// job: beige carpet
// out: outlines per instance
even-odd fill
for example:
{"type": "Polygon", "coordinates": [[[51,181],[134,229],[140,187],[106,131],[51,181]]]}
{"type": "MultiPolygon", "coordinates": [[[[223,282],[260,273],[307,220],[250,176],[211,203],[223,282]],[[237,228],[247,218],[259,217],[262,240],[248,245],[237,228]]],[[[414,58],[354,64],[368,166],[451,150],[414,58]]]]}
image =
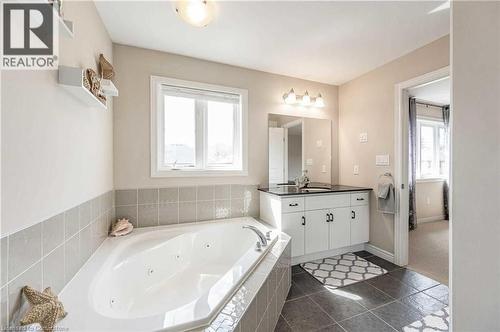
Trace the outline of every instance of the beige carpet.
{"type": "Polygon", "coordinates": [[[449,268],[449,225],[448,221],[435,221],[437,222],[419,223],[417,229],[409,232],[409,268],[436,280],[444,284],[448,285],[449,268]]]}

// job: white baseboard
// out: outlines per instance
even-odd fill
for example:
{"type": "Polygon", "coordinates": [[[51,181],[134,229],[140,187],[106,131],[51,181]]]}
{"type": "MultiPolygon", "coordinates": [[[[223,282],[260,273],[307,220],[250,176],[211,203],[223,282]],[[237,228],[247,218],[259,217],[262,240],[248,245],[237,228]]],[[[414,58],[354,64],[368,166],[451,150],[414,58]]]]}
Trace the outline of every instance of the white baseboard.
{"type": "Polygon", "coordinates": [[[444,220],[445,218],[445,216],[443,215],[437,215],[439,216],[434,216],[422,218],[417,218],[417,224],[419,223],[423,223],[437,221],[444,220]]]}
{"type": "Polygon", "coordinates": [[[394,254],[375,246],[369,243],[366,243],[365,246],[365,250],[371,253],[392,263],[394,263],[394,254]]]}
{"type": "Polygon", "coordinates": [[[319,259],[335,256],[346,253],[360,251],[365,249],[365,244],[360,244],[351,246],[319,252],[318,253],[308,254],[300,256],[292,257],[292,265],[294,265],[303,263],[319,259]]]}

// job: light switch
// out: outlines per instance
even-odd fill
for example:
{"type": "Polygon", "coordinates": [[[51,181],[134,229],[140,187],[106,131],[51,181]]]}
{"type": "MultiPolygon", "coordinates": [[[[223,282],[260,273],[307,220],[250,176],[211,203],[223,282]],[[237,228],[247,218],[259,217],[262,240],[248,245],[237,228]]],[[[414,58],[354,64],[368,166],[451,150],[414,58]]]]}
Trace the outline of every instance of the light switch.
{"type": "Polygon", "coordinates": [[[389,155],[376,155],[376,166],[389,166],[390,164],[390,162],[389,155]]]}
{"type": "Polygon", "coordinates": [[[359,175],[359,165],[354,165],[353,170],[353,174],[355,175],[359,175]]]}
{"type": "Polygon", "coordinates": [[[368,140],[368,134],[366,133],[360,133],[359,137],[359,141],[362,143],[366,143],[368,140]]]}
{"type": "Polygon", "coordinates": [[[306,159],[306,165],[308,166],[312,166],[313,164],[313,159],[306,159]]]}

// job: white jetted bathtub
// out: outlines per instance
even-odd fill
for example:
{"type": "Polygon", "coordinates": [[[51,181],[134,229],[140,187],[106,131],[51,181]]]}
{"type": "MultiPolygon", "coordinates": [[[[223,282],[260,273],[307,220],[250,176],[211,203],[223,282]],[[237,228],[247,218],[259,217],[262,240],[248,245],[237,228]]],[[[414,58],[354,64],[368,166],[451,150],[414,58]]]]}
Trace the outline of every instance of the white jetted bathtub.
{"type": "Polygon", "coordinates": [[[128,330],[145,331],[181,331],[203,326],[208,324],[256,265],[275,241],[277,237],[276,231],[252,218],[247,217],[201,223],[137,229],[130,235],[120,238],[108,238],[70,283],[66,287],[60,296],[69,314],[57,326],[74,331],[128,330]],[[273,230],[269,244],[260,251],[256,250],[257,235],[249,229],[243,229],[242,225],[254,225],[264,233],[273,230]]]}

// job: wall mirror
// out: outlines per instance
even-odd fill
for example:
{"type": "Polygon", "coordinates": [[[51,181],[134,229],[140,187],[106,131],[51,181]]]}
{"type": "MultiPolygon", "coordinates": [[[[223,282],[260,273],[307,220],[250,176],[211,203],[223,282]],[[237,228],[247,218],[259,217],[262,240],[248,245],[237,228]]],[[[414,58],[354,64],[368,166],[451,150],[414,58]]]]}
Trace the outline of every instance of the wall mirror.
{"type": "Polygon", "coordinates": [[[268,175],[270,187],[280,185],[294,184],[296,179],[305,170],[311,182],[327,183],[331,183],[331,120],[292,116],[276,114],[269,114],[268,119],[268,175]]]}

